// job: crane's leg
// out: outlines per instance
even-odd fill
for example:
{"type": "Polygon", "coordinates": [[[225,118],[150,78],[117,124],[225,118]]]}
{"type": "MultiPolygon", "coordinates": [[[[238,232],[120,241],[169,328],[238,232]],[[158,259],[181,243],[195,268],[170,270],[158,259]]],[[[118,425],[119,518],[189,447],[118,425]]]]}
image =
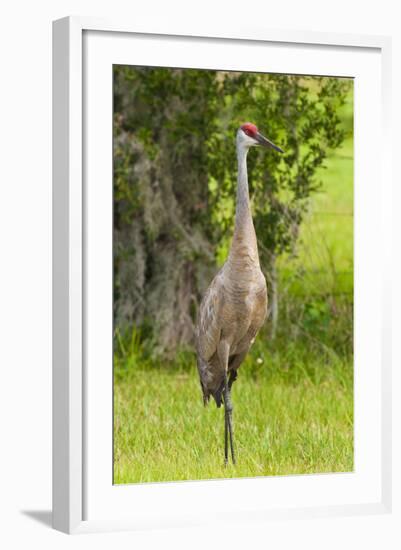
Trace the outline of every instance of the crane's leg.
{"type": "Polygon", "coordinates": [[[223,373],[223,390],[222,390],[224,402],[225,426],[225,463],[227,466],[228,460],[228,440],[230,443],[231,456],[234,464],[235,464],[235,456],[233,442],[232,413],[233,408],[230,394],[231,386],[228,380],[229,344],[224,340],[219,343],[217,350],[221,368],[223,373]]]}
{"type": "Polygon", "coordinates": [[[224,420],[225,424],[224,437],[224,443],[225,461],[225,465],[229,464],[228,463],[228,418],[226,410],[226,406],[224,404],[224,420]]]}
{"type": "Polygon", "coordinates": [[[228,462],[228,450],[227,431],[229,437],[231,456],[233,464],[236,464],[233,439],[233,435],[232,416],[233,407],[231,399],[231,387],[227,379],[227,373],[225,373],[225,377],[224,384],[225,382],[224,393],[225,421],[225,464],[229,463],[228,462]]]}

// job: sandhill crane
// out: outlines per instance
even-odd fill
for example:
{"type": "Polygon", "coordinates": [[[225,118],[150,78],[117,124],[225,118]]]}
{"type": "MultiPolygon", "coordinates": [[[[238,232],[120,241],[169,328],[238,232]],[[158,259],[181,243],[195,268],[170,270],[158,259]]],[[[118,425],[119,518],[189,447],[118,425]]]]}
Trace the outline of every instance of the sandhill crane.
{"type": "Polygon", "coordinates": [[[260,268],[257,241],[250,206],[247,170],[247,154],[250,147],[259,145],[272,148],[282,153],[281,149],[262,135],[253,123],[245,123],[237,131],[236,142],[238,170],[237,193],[234,234],[228,258],[207,289],[200,306],[196,331],[197,363],[203,395],[204,405],[212,395],[218,408],[224,400],[225,414],[225,464],[228,464],[228,438],[229,438],[232,462],[236,464],[233,440],[231,388],[237,376],[237,371],[265,320],[267,313],[267,291],[265,278],[260,268]]]}

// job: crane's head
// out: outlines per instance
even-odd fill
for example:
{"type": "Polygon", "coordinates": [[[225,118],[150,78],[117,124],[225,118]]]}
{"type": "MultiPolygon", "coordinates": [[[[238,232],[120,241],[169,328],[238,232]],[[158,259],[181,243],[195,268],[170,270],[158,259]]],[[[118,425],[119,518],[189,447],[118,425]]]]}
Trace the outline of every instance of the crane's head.
{"type": "Polygon", "coordinates": [[[258,129],[257,126],[249,122],[248,122],[241,125],[237,133],[237,144],[243,147],[248,148],[252,146],[262,146],[273,149],[283,154],[283,150],[277,146],[261,134],[258,129]]]}

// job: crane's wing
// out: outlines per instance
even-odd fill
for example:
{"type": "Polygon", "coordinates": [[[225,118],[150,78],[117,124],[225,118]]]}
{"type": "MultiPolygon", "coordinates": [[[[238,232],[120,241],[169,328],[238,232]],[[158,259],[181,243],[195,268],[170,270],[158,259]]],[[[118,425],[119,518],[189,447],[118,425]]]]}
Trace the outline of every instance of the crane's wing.
{"type": "Polygon", "coordinates": [[[199,311],[197,329],[197,348],[198,354],[204,361],[208,361],[215,354],[220,337],[221,328],[220,325],[220,316],[224,299],[224,291],[221,270],[214,278],[206,292],[201,303],[199,311]]]}

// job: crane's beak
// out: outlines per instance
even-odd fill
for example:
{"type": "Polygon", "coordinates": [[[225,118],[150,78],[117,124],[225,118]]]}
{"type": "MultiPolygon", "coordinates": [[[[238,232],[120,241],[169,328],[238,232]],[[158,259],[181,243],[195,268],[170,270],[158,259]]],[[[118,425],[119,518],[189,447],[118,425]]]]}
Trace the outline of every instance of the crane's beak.
{"type": "Polygon", "coordinates": [[[272,148],[277,151],[281,153],[284,153],[284,151],[265,137],[260,133],[258,132],[255,138],[259,145],[270,148],[272,148]]]}

